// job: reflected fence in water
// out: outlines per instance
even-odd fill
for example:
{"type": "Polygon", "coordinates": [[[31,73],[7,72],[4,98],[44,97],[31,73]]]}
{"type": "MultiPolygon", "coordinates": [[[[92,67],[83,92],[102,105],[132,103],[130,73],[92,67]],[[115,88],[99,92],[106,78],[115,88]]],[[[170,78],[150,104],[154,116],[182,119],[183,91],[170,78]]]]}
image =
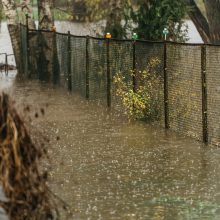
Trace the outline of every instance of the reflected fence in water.
{"type": "Polygon", "coordinates": [[[105,105],[114,109],[122,109],[122,104],[120,98],[116,96],[115,86],[113,82],[114,76],[119,72],[124,75],[126,80],[131,80],[135,86],[145,82],[138,82],[138,78],[129,74],[130,71],[137,73],[146,69],[150,60],[156,57],[161,61],[158,69],[161,79],[161,85],[157,88],[163,95],[159,105],[161,115],[160,119],[157,119],[159,124],[178,132],[194,137],[206,143],[220,144],[220,76],[220,46],[216,45],[195,44],[191,44],[167,42],[155,42],[136,40],[122,40],[88,37],[90,36],[75,36],[68,33],[67,34],[40,30],[29,30],[25,25],[20,26],[21,34],[22,64],[23,72],[29,77],[33,77],[41,78],[41,76],[47,68],[48,62],[43,54],[44,48],[48,46],[48,40],[52,44],[54,49],[52,49],[54,81],[58,82],[72,92],[78,92],[87,99],[96,100],[105,105]],[[34,74],[32,68],[34,61],[39,68],[34,74]],[[30,42],[35,38],[36,46],[29,47],[30,42]]]}
{"type": "Polygon", "coordinates": [[[9,70],[16,69],[15,65],[15,61],[14,54],[0,53],[0,71],[2,72],[4,71],[7,76],[9,71],[9,70]]]}

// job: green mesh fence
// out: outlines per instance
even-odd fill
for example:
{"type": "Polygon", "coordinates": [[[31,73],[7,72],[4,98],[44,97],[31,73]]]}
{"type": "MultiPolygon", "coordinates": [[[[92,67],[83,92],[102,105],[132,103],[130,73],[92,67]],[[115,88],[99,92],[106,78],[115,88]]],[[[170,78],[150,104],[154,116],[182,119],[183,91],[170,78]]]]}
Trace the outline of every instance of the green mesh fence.
{"type": "Polygon", "coordinates": [[[143,73],[143,71],[147,71],[151,73],[150,74],[144,81],[137,78],[137,85],[148,85],[149,89],[151,90],[150,94],[153,98],[153,101],[149,107],[152,109],[152,121],[156,121],[160,122],[161,125],[164,125],[164,82],[163,78],[164,78],[163,74],[164,62],[164,45],[163,43],[151,42],[136,42],[135,55],[135,60],[136,62],[135,67],[138,75],[143,73]],[[155,66],[155,69],[153,70],[150,64],[151,62],[155,62],[156,60],[159,64],[155,66]]]}
{"type": "MultiPolygon", "coordinates": [[[[112,80],[111,81],[114,79],[115,75],[119,73],[123,75],[125,77],[125,81],[130,82],[128,81],[132,82],[132,79],[131,72],[133,68],[133,45],[131,41],[117,41],[113,40],[112,42],[111,40],[109,47],[110,71],[112,80]]],[[[122,111],[123,109],[121,98],[116,95],[116,88],[114,83],[113,82],[111,87],[112,99],[112,107],[118,111],[122,111]]]]}
{"type": "Polygon", "coordinates": [[[29,75],[28,74],[28,59],[27,42],[27,27],[22,25],[20,25],[20,31],[21,47],[21,61],[22,71],[25,76],[29,75]]]}
{"type": "Polygon", "coordinates": [[[68,49],[68,35],[56,34],[56,45],[57,49],[56,54],[54,58],[54,66],[53,64],[54,71],[57,70],[60,72],[60,84],[65,87],[67,88],[68,86],[68,49]]]}
{"type": "Polygon", "coordinates": [[[91,100],[96,100],[100,102],[101,103],[106,104],[107,90],[107,45],[105,40],[100,39],[96,39],[90,38],[88,44],[88,49],[89,55],[88,59],[89,61],[88,65],[89,77],[89,96],[91,100]]]}
{"type": "Polygon", "coordinates": [[[39,72],[38,68],[41,66],[38,66],[38,59],[35,59],[39,57],[39,49],[38,39],[41,39],[41,36],[37,36],[39,35],[39,32],[35,31],[29,31],[28,36],[28,44],[32,46],[29,47],[28,56],[28,63],[29,75],[31,72],[32,78],[39,78],[39,72]]]}
{"type": "Polygon", "coordinates": [[[206,49],[207,53],[206,57],[207,63],[207,94],[208,104],[207,102],[208,109],[207,114],[208,112],[208,133],[210,142],[216,143],[216,144],[220,145],[220,108],[219,110],[220,104],[220,45],[219,47],[211,46],[207,46],[206,49]]]}
{"type": "Polygon", "coordinates": [[[71,37],[70,45],[71,55],[71,76],[72,90],[73,92],[77,92],[83,96],[84,97],[86,97],[86,40],[87,42],[86,38],[78,37],[71,37]]]}
{"type": "Polygon", "coordinates": [[[167,67],[168,79],[169,113],[170,127],[174,130],[197,138],[202,140],[202,94],[201,71],[201,47],[199,46],[182,45],[172,44],[167,44],[167,67]]]}
{"type": "Polygon", "coordinates": [[[64,34],[45,31],[30,30],[27,35],[27,28],[21,25],[21,52],[23,73],[28,76],[28,73],[35,74],[39,79],[44,79],[44,75],[47,75],[48,65],[52,63],[51,68],[53,82],[57,81],[63,86],[74,92],[104,105],[109,106],[118,111],[124,110],[121,97],[116,94],[116,87],[113,80],[117,73],[121,74],[134,91],[143,86],[149,86],[149,93],[152,98],[149,108],[152,108],[151,116],[153,122],[158,122],[162,125],[180,133],[192,136],[205,142],[209,141],[219,145],[220,141],[220,113],[219,109],[220,103],[220,82],[219,78],[220,70],[219,66],[220,60],[220,46],[193,44],[180,44],[168,42],[157,42],[122,40],[110,40],[98,38],[73,36],[69,34],[64,34]],[[150,64],[157,59],[158,64],[153,70],[150,64]],[[143,72],[149,72],[149,75],[143,79],[143,72]],[[28,50],[29,44],[33,45],[28,50]]]}

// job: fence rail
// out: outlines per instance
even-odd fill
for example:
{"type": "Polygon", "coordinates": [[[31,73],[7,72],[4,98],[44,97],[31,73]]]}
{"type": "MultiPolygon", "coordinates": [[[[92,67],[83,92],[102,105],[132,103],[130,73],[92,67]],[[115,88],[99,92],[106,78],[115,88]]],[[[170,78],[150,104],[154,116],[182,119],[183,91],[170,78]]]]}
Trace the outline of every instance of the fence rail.
{"type": "Polygon", "coordinates": [[[163,98],[160,104],[161,117],[157,120],[165,127],[196,138],[206,143],[211,142],[216,144],[220,144],[220,45],[198,44],[192,44],[167,42],[162,42],[123,40],[96,38],[88,36],[75,36],[68,33],[56,33],[48,31],[30,30],[25,26],[21,25],[22,58],[23,70],[28,77],[31,73],[31,69],[32,61],[37,57],[37,65],[41,66],[35,74],[38,78],[46,67],[47,63],[42,53],[43,49],[47,46],[45,42],[47,38],[53,36],[54,47],[53,66],[54,73],[59,79],[60,84],[64,86],[69,90],[74,92],[78,92],[88,99],[99,100],[99,102],[116,109],[120,109],[122,107],[120,100],[115,93],[115,86],[113,82],[113,78],[118,72],[122,73],[127,81],[132,80],[134,91],[138,85],[144,82],[139,82],[137,77],[132,77],[128,74],[130,70],[138,72],[146,70],[148,63],[152,57],[157,57],[161,62],[158,68],[161,78],[161,85],[157,88],[158,92],[163,93],[163,98]],[[36,37],[36,47],[29,47],[30,39],[36,37]]]}

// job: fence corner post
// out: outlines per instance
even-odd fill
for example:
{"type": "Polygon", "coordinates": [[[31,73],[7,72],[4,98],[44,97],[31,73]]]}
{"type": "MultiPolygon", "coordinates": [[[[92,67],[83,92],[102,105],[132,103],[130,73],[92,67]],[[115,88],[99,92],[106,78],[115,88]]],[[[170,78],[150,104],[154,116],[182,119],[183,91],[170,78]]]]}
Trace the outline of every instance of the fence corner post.
{"type": "Polygon", "coordinates": [[[207,89],[206,72],[206,47],[207,46],[203,45],[201,47],[201,72],[202,90],[202,115],[203,133],[203,141],[206,145],[208,142],[208,127],[207,106],[207,89]]]}
{"type": "MultiPolygon", "coordinates": [[[[107,53],[107,106],[110,107],[111,107],[111,79],[110,64],[110,38],[112,37],[106,37],[107,53]]],[[[109,36],[111,36],[110,34],[109,36]]]]}
{"type": "Polygon", "coordinates": [[[90,92],[89,89],[89,37],[87,34],[86,39],[86,99],[89,99],[90,92]]]}
{"type": "Polygon", "coordinates": [[[69,30],[68,32],[68,90],[71,91],[72,91],[72,83],[71,68],[71,35],[69,30]]]}
{"type": "Polygon", "coordinates": [[[164,113],[165,119],[164,117],[165,121],[165,128],[168,129],[170,128],[169,119],[169,105],[168,88],[168,82],[167,65],[167,43],[168,42],[164,41],[164,70],[164,113]]]}

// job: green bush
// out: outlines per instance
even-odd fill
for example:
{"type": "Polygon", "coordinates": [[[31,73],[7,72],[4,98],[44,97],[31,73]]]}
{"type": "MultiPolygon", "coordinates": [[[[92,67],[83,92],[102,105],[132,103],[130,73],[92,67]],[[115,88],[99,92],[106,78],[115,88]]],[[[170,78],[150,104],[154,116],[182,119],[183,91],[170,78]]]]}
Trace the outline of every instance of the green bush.
{"type": "Polygon", "coordinates": [[[183,42],[187,40],[187,33],[188,27],[185,25],[183,20],[186,16],[189,9],[186,4],[185,1],[181,0],[136,0],[136,7],[132,4],[127,4],[126,16],[126,20],[127,28],[131,30],[131,32],[135,31],[139,35],[141,39],[154,40],[161,40],[163,36],[162,37],[163,29],[166,27],[169,31],[168,40],[183,42]]]}
{"type": "Polygon", "coordinates": [[[133,80],[126,80],[126,78],[123,74],[119,73],[116,74],[113,79],[116,89],[116,96],[120,97],[122,104],[124,107],[125,113],[129,118],[142,119],[149,121],[159,120],[161,116],[161,100],[163,100],[163,87],[162,78],[159,73],[158,68],[160,61],[156,58],[152,58],[149,62],[146,69],[143,71],[131,71],[128,73],[131,78],[135,77],[137,84],[136,88],[134,88],[133,80]]]}

